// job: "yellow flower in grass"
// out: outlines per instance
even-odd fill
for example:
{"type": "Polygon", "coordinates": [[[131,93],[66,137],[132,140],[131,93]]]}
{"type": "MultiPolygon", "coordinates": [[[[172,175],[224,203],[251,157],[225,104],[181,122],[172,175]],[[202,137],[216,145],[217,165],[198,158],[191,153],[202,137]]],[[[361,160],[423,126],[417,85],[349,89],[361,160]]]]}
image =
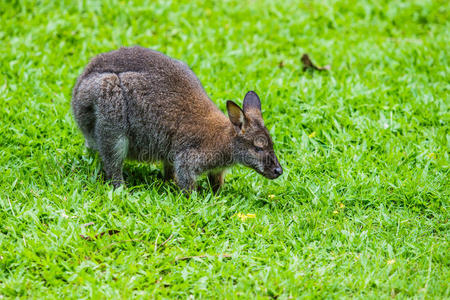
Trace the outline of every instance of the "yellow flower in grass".
{"type": "Polygon", "coordinates": [[[249,218],[256,218],[256,214],[252,214],[248,213],[249,214],[244,214],[240,212],[234,215],[235,216],[242,221],[244,221],[249,218]]]}
{"type": "Polygon", "coordinates": [[[269,198],[273,200],[275,197],[276,196],[272,194],[268,196],[269,198]]]}
{"type": "Polygon", "coordinates": [[[391,259],[387,261],[387,264],[390,265],[394,264],[396,262],[395,259],[391,259]]]}
{"type": "Polygon", "coordinates": [[[339,213],[336,209],[335,211],[334,209],[333,214],[338,214],[339,213]]]}
{"type": "Polygon", "coordinates": [[[339,208],[341,209],[345,208],[345,205],[343,203],[339,203],[339,208]]]}
{"type": "Polygon", "coordinates": [[[310,138],[314,138],[316,136],[316,132],[314,131],[307,136],[310,138]]]}

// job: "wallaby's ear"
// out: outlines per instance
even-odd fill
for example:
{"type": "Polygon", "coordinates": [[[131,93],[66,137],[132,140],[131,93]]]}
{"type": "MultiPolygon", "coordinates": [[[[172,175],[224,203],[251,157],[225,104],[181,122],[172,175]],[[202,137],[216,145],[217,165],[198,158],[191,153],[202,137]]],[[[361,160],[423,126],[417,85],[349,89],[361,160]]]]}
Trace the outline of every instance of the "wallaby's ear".
{"type": "Polygon", "coordinates": [[[256,109],[257,110],[260,112],[261,112],[261,103],[259,98],[257,94],[253,91],[248,91],[244,98],[243,105],[243,109],[246,114],[248,111],[256,109]]]}
{"type": "Polygon", "coordinates": [[[237,104],[232,101],[228,100],[230,101],[227,101],[227,109],[230,121],[232,122],[232,124],[240,129],[243,127],[245,120],[244,112],[242,110],[237,104]]]}

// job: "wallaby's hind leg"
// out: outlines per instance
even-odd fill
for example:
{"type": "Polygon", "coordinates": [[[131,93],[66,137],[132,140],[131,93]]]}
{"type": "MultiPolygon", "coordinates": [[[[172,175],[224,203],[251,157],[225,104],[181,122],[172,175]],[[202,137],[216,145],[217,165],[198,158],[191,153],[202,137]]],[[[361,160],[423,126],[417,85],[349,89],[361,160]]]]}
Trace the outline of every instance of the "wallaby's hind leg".
{"type": "Polygon", "coordinates": [[[125,99],[120,83],[119,78],[114,74],[102,74],[97,77],[99,84],[92,87],[98,89],[97,93],[99,96],[96,107],[97,113],[97,117],[95,127],[95,137],[99,154],[102,160],[103,166],[107,180],[110,180],[115,188],[124,183],[122,170],[124,159],[128,156],[129,142],[126,132],[128,125],[125,99]]]}
{"type": "Polygon", "coordinates": [[[107,180],[111,181],[114,187],[118,187],[124,183],[123,174],[123,166],[124,160],[128,153],[128,138],[124,135],[118,135],[111,132],[105,132],[104,130],[100,133],[98,133],[98,150],[103,164],[103,168],[107,180]]]}
{"type": "Polygon", "coordinates": [[[222,186],[224,183],[224,171],[220,171],[218,172],[211,172],[208,174],[208,178],[212,189],[214,193],[218,192],[218,191],[222,186]]]}

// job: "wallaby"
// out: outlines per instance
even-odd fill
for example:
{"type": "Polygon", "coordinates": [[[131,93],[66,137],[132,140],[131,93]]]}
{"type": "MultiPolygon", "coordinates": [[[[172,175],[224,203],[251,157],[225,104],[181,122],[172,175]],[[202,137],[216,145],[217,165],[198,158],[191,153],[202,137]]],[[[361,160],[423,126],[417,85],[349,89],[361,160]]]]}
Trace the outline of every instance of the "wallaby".
{"type": "Polygon", "coordinates": [[[79,77],[73,90],[72,108],[75,119],[85,138],[85,143],[88,148],[99,151],[106,177],[116,188],[124,182],[122,169],[125,158],[147,161],[163,161],[165,179],[174,178],[181,189],[189,192],[196,187],[196,177],[203,173],[207,173],[213,190],[217,191],[222,185],[224,180],[223,171],[231,165],[239,163],[252,168],[267,178],[274,179],[280,176],[283,171],[274,152],[271,137],[263,122],[260,99],[252,90],[245,95],[242,109],[232,101],[227,101],[228,119],[209,98],[197,77],[186,64],[156,51],[137,46],[100,54],[91,60],[79,77]]]}

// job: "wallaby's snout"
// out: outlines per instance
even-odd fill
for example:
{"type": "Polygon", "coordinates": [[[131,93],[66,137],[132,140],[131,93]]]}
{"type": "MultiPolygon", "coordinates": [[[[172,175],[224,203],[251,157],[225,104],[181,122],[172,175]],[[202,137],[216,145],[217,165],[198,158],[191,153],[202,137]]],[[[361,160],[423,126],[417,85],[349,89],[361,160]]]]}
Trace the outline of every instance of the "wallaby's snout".
{"type": "Polygon", "coordinates": [[[267,165],[267,170],[264,176],[270,179],[275,179],[282,175],[283,174],[283,170],[275,154],[273,153],[271,158],[271,162],[268,164],[267,165]]]}
{"type": "Polygon", "coordinates": [[[251,91],[245,95],[242,110],[238,105],[231,101],[227,101],[227,108],[230,120],[234,125],[237,134],[235,138],[234,147],[235,157],[238,162],[251,168],[267,178],[274,179],[282,175],[283,170],[275,154],[273,147],[273,143],[269,132],[265,126],[262,116],[260,99],[255,92],[251,91]]]}
{"type": "Polygon", "coordinates": [[[280,177],[278,176],[282,175],[283,171],[281,167],[280,165],[280,167],[276,167],[274,170],[274,173],[276,177],[274,178],[280,177]]]}

